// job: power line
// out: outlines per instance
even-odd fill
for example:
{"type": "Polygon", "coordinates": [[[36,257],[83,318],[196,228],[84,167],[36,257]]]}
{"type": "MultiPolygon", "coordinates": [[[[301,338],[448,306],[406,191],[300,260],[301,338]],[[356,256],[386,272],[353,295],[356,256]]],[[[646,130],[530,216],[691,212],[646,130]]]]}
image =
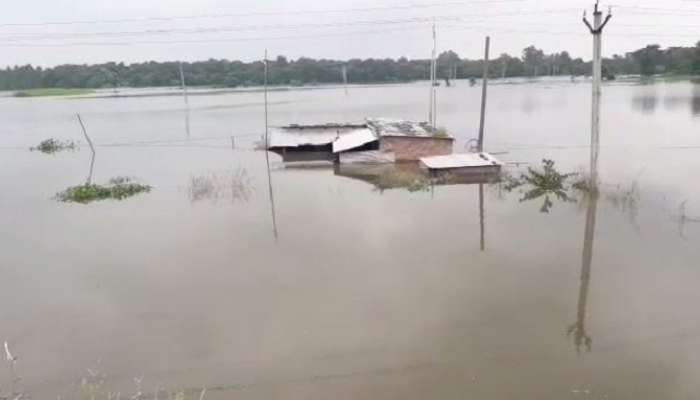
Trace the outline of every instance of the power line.
{"type": "Polygon", "coordinates": [[[464,0],[460,1],[454,1],[434,3],[418,3],[402,5],[384,6],[327,10],[315,10],[265,11],[241,13],[219,13],[177,16],[112,19],[104,19],[61,21],[53,21],[30,23],[1,23],[0,27],[21,27],[36,26],[69,25],[110,24],[141,22],[173,21],[182,20],[241,17],[268,16],[311,15],[357,12],[386,11],[409,9],[419,9],[439,7],[458,6],[464,6],[523,2],[524,0],[475,0],[467,1],[464,0]]]}
{"type": "Polygon", "coordinates": [[[61,43],[11,43],[13,42],[4,43],[0,42],[0,47],[69,47],[78,46],[82,47],[87,46],[120,46],[143,45],[182,44],[221,43],[244,42],[249,42],[275,40],[284,40],[326,38],[361,35],[370,34],[383,34],[410,30],[413,31],[417,27],[400,28],[336,33],[320,34],[312,34],[266,37],[252,37],[230,38],[206,39],[180,40],[157,40],[109,42],[83,42],[61,43]]]}
{"type": "MultiPolygon", "coordinates": [[[[255,25],[211,27],[179,28],[163,29],[154,29],[135,31],[112,31],[65,33],[15,33],[0,37],[0,40],[38,40],[64,38],[97,37],[139,36],[147,35],[217,33],[267,30],[283,30],[288,29],[295,30],[309,28],[330,28],[360,25],[367,26],[412,23],[431,23],[435,21],[464,21],[478,19],[495,18],[513,16],[521,16],[529,12],[501,12],[498,13],[454,15],[454,14],[427,17],[423,16],[374,20],[363,20],[317,23],[291,24],[277,24],[255,25]]],[[[537,14],[548,13],[555,13],[578,12],[578,9],[570,8],[568,9],[556,9],[544,11],[538,11],[537,14]]]]}
{"type": "Polygon", "coordinates": [[[61,38],[82,37],[101,37],[153,35],[172,34],[191,34],[214,33],[237,32],[268,30],[275,30],[317,28],[331,28],[351,26],[357,26],[390,25],[433,22],[433,20],[444,21],[452,21],[461,20],[460,17],[450,16],[433,17],[415,17],[399,19],[367,20],[327,23],[313,23],[286,25],[282,24],[237,26],[232,26],[205,28],[168,29],[135,31],[99,32],[79,33],[57,34],[27,34],[15,36],[4,37],[0,36],[0,40],[40,40],[61,38]]]}

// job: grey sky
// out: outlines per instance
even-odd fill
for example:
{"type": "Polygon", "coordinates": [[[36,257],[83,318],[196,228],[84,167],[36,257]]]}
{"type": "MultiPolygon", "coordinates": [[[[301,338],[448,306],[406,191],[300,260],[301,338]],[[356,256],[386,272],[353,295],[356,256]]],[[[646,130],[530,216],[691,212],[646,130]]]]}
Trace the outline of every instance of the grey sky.
{"type": "MultiPolygon", "coordinates": [[[[438,29],[438,47],[440,51],[451,49],[468,58],[481,58],[483,38],[488,33],[492,38],[492,52],[519,55],[523,47],[533,44],[548,52],[567,50],[574,56],[590,58],[591,39],[580,20],[583,9],[592,9],[593,0],[359,0],[118,0],[27,0],[7,2],[0,17],[0,66],[30,63],[45,66],[67,63],[123,62],[181,60],[191,61],[212,58],[248,60],[260,59],[266,47],[272,57],[281,54],[295,59],[301,56],[338,59],[380,57],[428,58],[431,46],[430,20],[435,18],[438,29]],[[53,22],[92,21],[88,23],[53,24],[53,22]]],[[[700,0],[612,0],[614,16],[606,32],[603,54],[623,53],[654,42],[663,46],[692,45],[700,39],[700,0]]],[[[601,2],[605,12],[610,3],[601,2]]]]}

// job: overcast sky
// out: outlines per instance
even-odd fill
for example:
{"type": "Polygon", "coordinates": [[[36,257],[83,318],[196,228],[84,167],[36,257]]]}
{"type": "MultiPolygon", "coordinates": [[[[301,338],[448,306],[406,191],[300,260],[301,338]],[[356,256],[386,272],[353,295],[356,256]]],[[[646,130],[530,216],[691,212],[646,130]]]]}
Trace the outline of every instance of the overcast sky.
{"type": "MultiPolygon", "coordinates": [[[[483,51],[483,36],[492,36],[492,53],[518,55],[524,47],[532,44],[549,52],[566,50],[576,57],[591,58],[591,39],[581,21],[583,9],[592,9],[593,0],[300,0],[34,0],[13,1],[6,0],[0,18],[0,66],[23,64],[50,66],[66,63],[126,62],[179,60],[234,59],[248,61],[261,58],[266,47],[273,56],[328,58],[338,59],[399,57],[428,58],[431,47],[430,20],[436,21],[439,51],[452,49],[463,57],[480,58],[483,51]]],[[[613,0],[613,15],[604,38],[604,54],[624,53],[652,43],[668,46],[689,46],[700,40],[700,0],[613,0]]],[[[607,12],[608,3],[602,2],[601,7],[607,12]]]]}

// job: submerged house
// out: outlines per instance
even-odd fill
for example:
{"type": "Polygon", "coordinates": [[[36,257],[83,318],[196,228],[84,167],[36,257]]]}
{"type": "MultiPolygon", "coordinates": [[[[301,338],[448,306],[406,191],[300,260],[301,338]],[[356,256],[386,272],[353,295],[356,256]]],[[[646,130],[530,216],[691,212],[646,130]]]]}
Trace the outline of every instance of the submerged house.
{"type": "Polygon", "coordinates": [[[441,131],[431,127],[427,123],[383,118],[370,118],[363,124],[292,125],[270,129],[267,150],[280,154],[285,162],[329,161],[343,163],[388,163],[408,161],[415,162],[425,157],[445,155],[451,154],[453,150],[454,138],[441,131]]]}

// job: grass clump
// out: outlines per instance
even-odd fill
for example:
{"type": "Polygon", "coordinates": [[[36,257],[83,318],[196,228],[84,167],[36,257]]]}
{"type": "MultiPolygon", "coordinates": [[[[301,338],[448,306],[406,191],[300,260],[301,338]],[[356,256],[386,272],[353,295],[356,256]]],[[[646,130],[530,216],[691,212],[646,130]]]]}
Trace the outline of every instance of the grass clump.
{"type": "Polygon", "coordinates": [[[51,138],[45,140],[41,142],[35,147],[30,148],[31,151],[39,151],[46,154],[52,154],[60,151],[71,150],[75,150],[78,146],[72,141],[63,141],[56,139],[51,138]]]}
{"type": "Polygon", "coordinates": [[[85,95],[89,94],[93,94],[96,92],[92,89],[76,88],[38,88],[36,89],[29,89],[16,92],[14,96],[17,97],[50,97],[73,96],[85,95]]]}
{"type": "Polygon", "coordinates": [[[440,127],[433,130],[433,137],[436,138],[441,139],[445,139],[450,137],[448,132],[446,128],[442,127],[440,127]]]}
{"type": "Polygon", "coordinates": [[[56,195],[56,199],[60,201],[86,204],[91,202],[109,199],[122,200],[136,195],[140,193],[149,192],[153,188],[150,186],[132,182],[131,178],[125,177],[118,177],[111,179],[107,185],[91,184],[92,183],[70,187],[56,195]]]}

